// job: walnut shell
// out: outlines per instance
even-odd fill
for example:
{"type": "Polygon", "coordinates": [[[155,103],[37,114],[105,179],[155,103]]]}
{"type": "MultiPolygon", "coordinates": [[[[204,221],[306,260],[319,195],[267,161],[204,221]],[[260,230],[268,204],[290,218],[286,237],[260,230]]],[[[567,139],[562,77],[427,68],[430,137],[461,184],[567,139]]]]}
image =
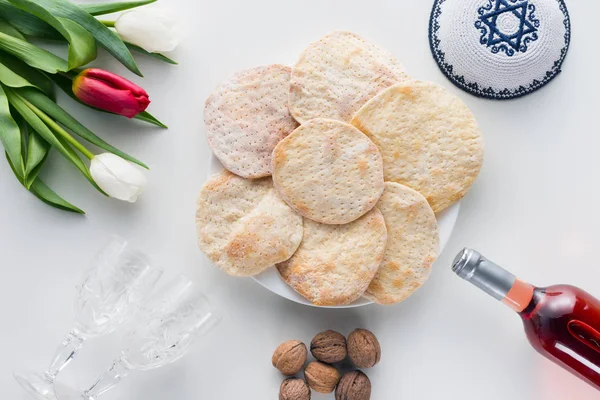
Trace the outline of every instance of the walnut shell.
{"type": "Polygon", "coordinates": [[[297,340],[291,340],[281,344],[275,351],[272,357],[272,365],[276,368],[283,374],[287,376],[292,376],[301,370],[305,363],[307,358],[307,349],[305,344],[297,340]]]}
{"type": "Polygon", "coordinates": [[[333,392],[340,379],[340,374],[336,368],[330,365],[317,361],[313,361],[307,365],[304,372],[307,383],[314,391],[321,393],[329,393],[333,392]]]}
{"type": "Polygon", "coordinates": [[[318,360],[330,364],[340,362],[346,358],[347,354],[346,339],[342,334],[332,330],[327,330],[316,335],[311,342],[310,349],[313,356],[318,360]]]}
{"type": "Polygon", "coordinates": [[[304,380],[295,378],[288,378],[282,382],[280,389],[279,396],[279,400],[311,400],[311,392],[309,387],[304,380]]]}
{"type": "Polygon", "coordinates": [[[360,371],[353,371],[345,374],[341,379],[335,391],[335,400],[369,400],[371,396],[371,383],[367,375],[360,371]]]}
{"type": "Polygon", "coordinates": [[[380,360],[381,354],[381,350],[379,342],[373,333],[367,330],[361,329],[357,329],[350,333],[347,340],[348,354],[354,365],[360,368],[370,368],[377,364],[380,360]]]}

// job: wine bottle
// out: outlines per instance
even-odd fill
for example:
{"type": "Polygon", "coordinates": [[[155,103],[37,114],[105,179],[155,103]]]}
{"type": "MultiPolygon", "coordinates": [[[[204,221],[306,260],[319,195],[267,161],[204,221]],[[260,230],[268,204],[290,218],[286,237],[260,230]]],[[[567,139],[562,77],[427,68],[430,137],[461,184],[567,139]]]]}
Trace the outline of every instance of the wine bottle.
{"type": "Polygon", "coordinates": [[[465,249],[457,255],[452,268],[457,275],[478,287],[491,296],[501,301],[519,314],[523,322],[528,340],[539,353],[600,390],[600,300],[579,288],[567,285],[558,285],[542,288],[534,286],[518,279],[512,274],[490,261],[473,249],[465,249]]]}

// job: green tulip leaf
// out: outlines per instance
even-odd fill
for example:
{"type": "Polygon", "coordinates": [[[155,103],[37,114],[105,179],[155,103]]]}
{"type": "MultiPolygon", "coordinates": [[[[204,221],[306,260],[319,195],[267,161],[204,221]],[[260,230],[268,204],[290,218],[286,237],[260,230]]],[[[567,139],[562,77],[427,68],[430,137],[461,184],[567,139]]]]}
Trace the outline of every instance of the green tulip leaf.
{"type": "MultiPolygon", "coordinates": [[[[65,18],[70,20],[80,25],[90,33],[96,40],[99,44],[130,70],[140,76],[142,76],[130,52],[122,41],[109,29],[82,8],[65,0],[36,0],[36,3],[44,8],[56,17],[65,18]]],[[[8,0],[12,2],[16,0],[8,0]]]]}
{"type": "Polygon", "coordinates": [[[97,185],[93,179],[86,164],[82,161],[80,157],[71,146],[59,136],[52,131],[40,117],[36,112],[39,109],[34,109],[32,105],[12,90],[6,88],[6,92],[10,103],[32,128],[36,132],[47,142],[58,151],[77,168],[92,185],[103,194],[105,194],[97,185]]]}
{"type": "MultiPolygon", "coordinates": [[[[18,75],[23,81],[20,81],[20,85],[13,85],[3,80],[4,74],[0,74],[0,80],[6,85],[12,87],[23,87],[32,86],[37,88],[46,94],[50,98],[55,99],[54,83],[48,76],[34,68],[31,67],[19,59],[6,53],[0,51],[0,64],[9,69],[13,73],[18,75]]],[[[13,82],[18,84],[18,80],[13,82]]]]}
{"type": "Polygon", "coordinates": [[[15,174],[23,180],[25,168],[22,153],[21,132],[17,124],[11,115],[8,96],[7,92],[4,87],[0,84],[0,140],[9,159],[15,168],[15,174]]]}
{"type": "Polygon", "coordinates": [[[45,76],[23,63],[21,66],[27,68],[21,68],[18,63],[13,64],[5,58],[9,56],[1,52],[0,53],[0,82],[9,87],[16,88],[29,87],[49,92],[49,95],[54,96],[53,86],[51,81],[45,76]],[[25,75],[29,75],[32,80],[37,82],[41,85],[36,85],[24,77],[22,76],[25,75]],[[24,74],[22,75],[13,71],[17,70],[24,74]],[[12,68],[10,68],[8,64],[11,64],[12,68]]]}
{"type": "MultiPolygon", "coordinates": [[[[43,182],[38,178],[34,180],[29,188],[29,191],[42,201],[51,206],[62,210],[81,214],[85,214],[85,212],[77,207],[68,202],[58,195],[43,182]]],[[[6,156],[8,163],[18,180],[25,186],[23,180],[18,176],[14,167],[7,155],[6,156]]]]}
{"type": "Polygon", "coordinates": [[[135,119],[149,123],[168,130],[168,126],[163,123],[155,117],[149,113],[145,111],[136,115],[134,118],[135,119]]]}
{"type": "Polygon", "coordinates": [[[24,185],[27,189],[31,189],[32,184],[38,179],[39,174],[43,168],[46,160],[49,156],[45,156],[41,161],[30,173],[26,179],[24,185]]]}
{"type": "Polygon", "coordinates": [[[35,37],[54,40],[62,39],[61,34],[44,21],[29,13],[24,11],[17,7],[11,4],[9,0],[0,0],[0,14],[7,20],[20,32],[25,35],[35,37]]]}
{"type": "Polygon", "coordinates": [[[178,65],[178,63],[177,62],[162,54],[158,53],[153,53],[149,52],[142,48],[138,46],[128,42],[125,42],[126,46],[131,50],[139,53],[144,55],[152,57],[164,62],[174,65],[178,65]]]}
{"type": "Polygon", "coordinates": [[[21,136],[21,152],[25,165],[25,171],[22,183],[28,190],[42,168],[50,149],[49,145],[34,132],[29,128],[26,122],[19,114],[15,112],[13,118],[19,127],[21,136]]]}
{"type": "Polygon", "coordinates": [[[56,103],[37,90],[26,88],[18,91],[21,96],[38,108],[79,136],[84,139],[100,148],[117,155],[125,159],[148,169],[144,163],[110,145],[87,128],[69,114],[56,103]]]}
{"type": "Polygon", "coordinates": [[[27,188],[30,188],[32,183],[35,181],[49,153],[50,147],[48,143],[32,130],[29,130],[28,135],[27,157],[25,165],[25,179],[27,188]]]}
{"type": "Polygon", "coordinates": [[[70,146],[65,146],[54,133],[38,116],[28,105],[23,98],[14,92],[7,90],[7,92],[10,103],[15,109],[31,127],[36,132],[48,143],[58,150],[61,154],[75,165],[87,178],[89,174],[88,168],[81,159],[70,146]]]}
{"type": "Polygon", "coordinates": [[[96,59],[97,53],[96,41],[92,35],[80,25],[66,18],[56,18],[56,20],[60,22],[64,28],[64,33],[59,29],[58,30],[65,35],[65,37],[69,43],[69,54],[68,61],[70,70],[87,64],[96,59]]]}
{"type": "Polygon", "coordinates": [[[47,204],[51,206],[62,210],[76,213],[81,214],[85,214],[85,212],[77,207],[68,202],[61,197],[57,194],[42,181],[38,177],[33,183],[30,188],[31,193],[47,204]]]}
{"type": "Polygon", "coordinates": [[[26,40],[25,36],[13,26],[10,23],[5,20],[0,18],[0,32],[2,32],[6,34],[17,38],[22,40],[26,40]]]}
{"type": "Polygon", "coordinates": [[[67,71],[69,68],[67,61],[57,56],[52,53],[32,44],[28,42],[0,32],[0,49],[19,58],[32,67],[36,68],[49,73],[54,74],[60,71],[67,71]]]}
{"type": "MultiPolygon", "coordinates": [[[[72,90],[72,80],[66,76],[59,74],[51,75],[50,77],[58,87],[66,93],[66,94],[79,103],[87,107],[101,112],[108,113],[112,115],[119,115],[114,113],[113,113],[90,106],[80,101],[74,94],[72,90]]],[[[168,129],[168,126],[164,124],[155,117],[145,111],[136,115],[134,119],[149,123],[162,128],[168,129]]]]}
{"type": "Polygon", "coordinates": [[[24,165],[26,161],[27,155],[27,124],[19,114],[15,112],[11,108],[11,114],[20,131],[21,141],[21,155],[24,165]]]}
{"type": "Polygon", "coordinates": [[[90,14],[96,16],[114,13],[131,9],[153,3],[158,0],[143,0],[141,1],[130,1],[118,2],[99,4],[81,4],[78,6],[90,14]]]}
{"type": "Polygon", "coordinates": [[[5,85],[13,88],[17,88],[30,86],[31,87],[36,87],[21,76],[14,72],[4,64],[0,63],[0,82],[5,85]]]}
{"type": "Polygon", "coordinates": [[[15,6],[33,15],[46,22],[61,34],[66,39],[69,44],[68,61],[69,69],[76,68],[87,64],[96,58],[97,54],[95,40],[91,34],[80,25],[68,19],[56,17],[42,6],[31,0],[8,0],[15,6]]]}
{"type": "Polygon", "coordinates": [[[12,163],[8,154],[8,153],[5,152],[5,156],[8,163],[12,171],[16,178],[20,183],[24,185],[24,181],[22,176],[20,176],[15,167],[12,163]]]}

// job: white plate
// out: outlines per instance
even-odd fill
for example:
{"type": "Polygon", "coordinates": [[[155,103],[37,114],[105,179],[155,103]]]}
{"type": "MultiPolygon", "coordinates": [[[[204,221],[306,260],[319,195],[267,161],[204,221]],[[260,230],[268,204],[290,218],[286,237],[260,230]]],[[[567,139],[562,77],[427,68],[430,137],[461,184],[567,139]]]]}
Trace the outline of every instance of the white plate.
{"type": "MultiPolygon", "coordinates": [[[[317,307],[296,292],[282,280],[276,268],[270,268],[258,275],[251,278],[267,289],[289,300],[305,305],[317,307]]],[[[449,239],[456,223],[460,208],[460,201],[437,215],[440,239],[440,252],[443,250],[449,239]]],[[[212,154],[209,169],[209,176],[221,172],[224,168],[217,158],[212,154]]],[[[321,307],[324,308],[353,308],[373,303],[365,298],[361,298],[349,305],[341,306],[321,307]]]]}

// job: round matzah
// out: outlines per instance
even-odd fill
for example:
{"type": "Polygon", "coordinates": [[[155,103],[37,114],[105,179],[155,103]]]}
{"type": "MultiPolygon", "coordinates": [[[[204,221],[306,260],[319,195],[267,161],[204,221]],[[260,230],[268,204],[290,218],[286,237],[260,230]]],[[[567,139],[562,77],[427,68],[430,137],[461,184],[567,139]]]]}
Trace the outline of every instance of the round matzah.
{"type": "Polygon", "coordinates": [[[277,265],[280,275],[297,292],[316,305],[325,306],[336,306],[349,304],[359,298],[364,292],[373,278],[382,260],[386,245],[387,233],[383,217],[379,209],[375,208],[357,220],[345,225],[325,225],[306,219],[304,221],[304,239],[296,252],[289,260],[277,265]]]}
{"type": "Polygon", "coordinates": [[[441,211],[462,198],[466,194],[480,170],[483,160],[483,141],[474,116],[463,102],[440,86],[426,82],[411,81],[395,85],[376,96],[358,111],[351,123],[367,135],[379,148],[383,156],[385,180],[397,182],[409,186],[424,195],[436,213],[441,211]]]}
{"type": "Polygon", "coordinates": [[[306,48],[293,68],[290,90],[290,112],[301,123],[316,118],[329,118],[349,122],[355,112],[364,104],[382,90],[394,84],[407,79],[402,65],[391,53],[370,43],[350,32],[336,31],[311,44],[306,48]]]}
{"type": "Polygon", "coordinates": [[[291,68],[283,65],[275,65],[257,67],[237,73],[219,85],[206,101],[204,115],[208,142],[216,156],[228,170],[240,176],[253,179],[271,175],[271,154],[276,144],[294,130],[298,125],[291,115],[288,108],[288,100],[291,68]]]}
{"type": "Polygon", "coordinates": [[[276,194],[273,188],[271,179],[249,180],[237,176],[227,171],[223,171],[209,179],[204,186],[197,201],[196,223],[199,247],[213,262],[230,275],[239,276],[249,276],[257,274],[276,263],[284,261],[293,255],[302,240],[303,233],[302,218],[294,213],[276,194]]]}
{"type": "Polygon", "coordinates": [[[432,263],[437,259],[439,248],[439,241],[437,221],[434,213],[424,197],[416,191],[398,183],[386,182],[384,192],[377,206],[383,215],[388,232],[387,247],[381,264],[364,297],[380,304],[390,304],[401,302],[424,284],[430,274],[432,263]]]}
{"type": "Polygon", "coordinates": [[[278,144],[273,153],[273,182],[280,196],[296,211],[302,215],[315,221],[327,224],[344,224],[355,220],[374,207],[383,190],[383,166],[380,152],[369,138],[352,126],[343,122],[325,119],[315,119],[305,123],[278,144]]]}

